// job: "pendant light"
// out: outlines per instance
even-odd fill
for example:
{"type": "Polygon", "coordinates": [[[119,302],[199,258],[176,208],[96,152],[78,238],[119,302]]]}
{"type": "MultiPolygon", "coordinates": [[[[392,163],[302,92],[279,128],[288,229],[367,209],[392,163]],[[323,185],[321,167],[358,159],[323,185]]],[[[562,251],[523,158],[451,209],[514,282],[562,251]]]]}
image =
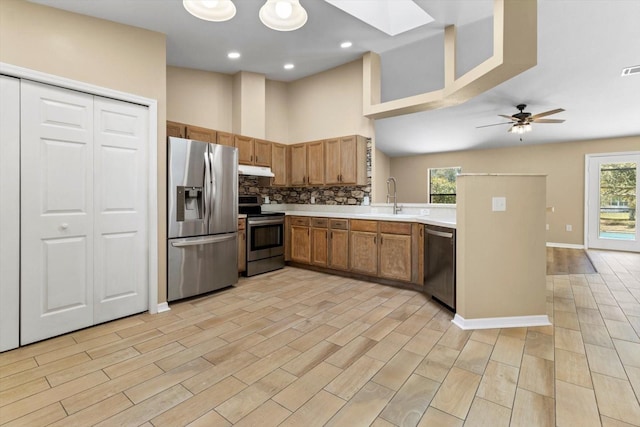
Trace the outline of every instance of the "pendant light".
{"type": "Polygon", "coordinates": [[[260,19],[265,26],[278,31],[292,31],[300,28],[305,24],[308,18],[306,10],[300,5],[299,0],[268,0],[261,8],[259,12],[260,19]]]}
{"type": "Polygon", "coordinates": [[[216,22],[221,22],[229,20],[235,16],[236,12],[236,8],[231,0],[183,0],[183,5],[186,10],[196,17],[204,20],[216,22]]]}

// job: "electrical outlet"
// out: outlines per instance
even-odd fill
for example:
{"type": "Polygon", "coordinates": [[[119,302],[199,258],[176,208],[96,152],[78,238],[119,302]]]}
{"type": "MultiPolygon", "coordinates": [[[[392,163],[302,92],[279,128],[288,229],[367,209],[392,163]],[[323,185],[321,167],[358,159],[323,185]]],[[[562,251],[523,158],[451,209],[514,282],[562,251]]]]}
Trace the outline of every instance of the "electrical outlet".
{"type": "Polygon", "coordinates": [[[311,204],[315,204],[315,196],[311,196],[310,201],[311,204]]]}
{"type": "Polygon", "coordinates": [[[568,224],[566,226],[566,230],[567,232],[571,232],[572,230],[572,225],[568,224]]]}
{"type": "Polygon", "coordinates": [[[546,224],[546,229],[548,232],[549,228],[549,224],[546,224]]]}
{"type": "Polygon", "coordinates": [[[492,200],[492,210],[495,211],[506,211],[506,197],[493,197],[492,200]]]}

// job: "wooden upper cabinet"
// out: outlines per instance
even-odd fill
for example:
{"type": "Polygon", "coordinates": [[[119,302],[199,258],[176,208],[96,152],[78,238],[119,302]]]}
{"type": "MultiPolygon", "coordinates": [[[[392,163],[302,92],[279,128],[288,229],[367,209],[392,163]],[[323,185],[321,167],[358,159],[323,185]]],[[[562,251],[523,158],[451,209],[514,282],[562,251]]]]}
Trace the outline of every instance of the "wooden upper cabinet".
{"type": "Polygon", "coordinates": [[[194,126],[190,125],[186,125],[186,138],[189,139],[206,142],[213,143],[217,143],[217,138],[216,131],[211,129],[194,126]]]}
{"type": "Polygon", "coordinates": [[[308,175],[307,184],[312,185],[322,185],[325,183],[324,178],[325,173],[324,168],[324,141],[313,142],[307,143],[307,161],[308,175]]]}
{"type": "Polygon", "coordinates": [[[224,145],[234,147],[234,135],[230,133],[217,131],[217,140],[216,142],[221,145],[224,145]]]}
{"type": "Polygon", "coordinates": [[[341,168],[340,159],[340,138],[331,139],[325,140],[325,184],[340,184],[340,179],[341,168]]]}
{"type": "Polygon", "coordinates": [[[238,148],[238,160],[240,164],[253,165],[254,159],[254,139],[252,138],[239,135],[234,135],[234,141],[235,147],[238,148]]]}
{"type": "Polygon", "coordinates": [[[283,186],[287,185],[287,147],[282,144],[272,143],[272,147],[271,168],[275,176],[272,180],[272,186],[283,186]]]}
{"type": "Polygon", "coordinates": [[[185,138],[186,132],[186,125],[184,124],[175,122],[167,121],[166,123],[167,131],[166,129],[167,135],[167,137],[172,137],[185,138]]]}
{"type": "Polygon", "coordinates": [[[366,141],[364,137],[358,136],[350,136],[346,137],[325,140],[325,184],[339,184],[362,185],[366,185],[366,141]]]}
{"type": "Polygon", "coordinates": [[[259,166],[272,167],[272,142],[256,139],[255,138],[254,145],[254,165],[259,166]]]}
{"type": "Polygon", "coordinates": [[[305,185],[307,182],[307,144],[296,144],[290,146],[291,169],[290,174],[290,185],[305,185]]]}

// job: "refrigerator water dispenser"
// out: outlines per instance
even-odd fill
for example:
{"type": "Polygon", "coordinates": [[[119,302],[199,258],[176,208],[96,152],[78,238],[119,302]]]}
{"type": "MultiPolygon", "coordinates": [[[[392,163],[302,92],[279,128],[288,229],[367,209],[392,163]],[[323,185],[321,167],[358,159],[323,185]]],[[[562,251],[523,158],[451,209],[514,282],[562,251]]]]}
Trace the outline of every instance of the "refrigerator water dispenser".
{"type": "Polygon", "coordinates": [[[177,208],[176,217],[177,221],[199,220],[203,218],[203,187],[195,187],[177,186],[176,191],[177,191],[176,198],[177,202],[176,207],[177,208]]]}

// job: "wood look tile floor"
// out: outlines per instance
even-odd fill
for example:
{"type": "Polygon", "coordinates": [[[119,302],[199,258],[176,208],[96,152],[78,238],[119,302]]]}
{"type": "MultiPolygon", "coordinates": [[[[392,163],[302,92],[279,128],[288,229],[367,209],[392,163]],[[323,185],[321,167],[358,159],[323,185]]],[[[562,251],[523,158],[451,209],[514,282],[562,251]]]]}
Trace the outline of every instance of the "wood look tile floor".
{"type": "Polygon", "coordinates": [[[0,425],[107,426],[323,426],[617,426],[640,425],[640,254],[590,251],[590,257],[598,273],[571,273],[547,275],[548,311],[555,324],[547,327],[462,331],[451,323],[452,315],[421,293],[293,268],[241,280],[237,286],[215,294],[171,305],[171,311],[157,315],[139,314],[0,354],[0,425]]]}

